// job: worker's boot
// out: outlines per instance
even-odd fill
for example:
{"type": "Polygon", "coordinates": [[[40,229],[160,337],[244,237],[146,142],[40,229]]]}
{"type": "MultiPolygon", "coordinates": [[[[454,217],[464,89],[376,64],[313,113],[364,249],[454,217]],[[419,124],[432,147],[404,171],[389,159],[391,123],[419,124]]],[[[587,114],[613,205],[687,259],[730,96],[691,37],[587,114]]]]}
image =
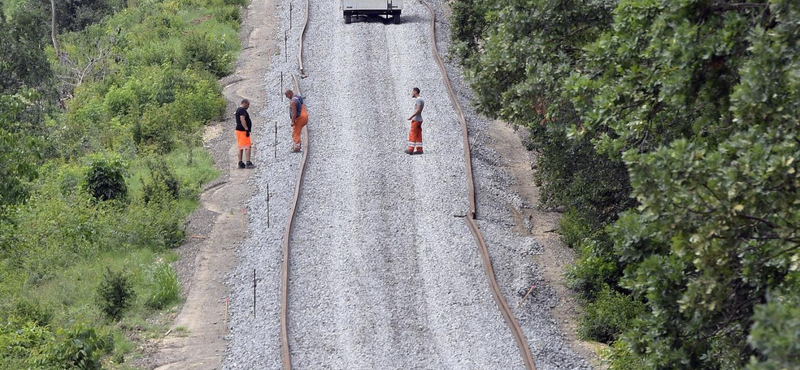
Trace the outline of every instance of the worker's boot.
{"type": "Polygon", "coordinates": [[[409,148],[405,150],[404,149],[404,153],[411,155],[414,154],[413,148],[409,148]]]}
{"type": "Polygon", "coordinates": [[[417,147],[415,152],[413,153],[415,154],[419,154],[419,155],[423,154],[423,150],[422,147],[417,147]]]}
{"type": "Polygon", "coordinates": [[[243,169],[246,167],[245,163],[241,161],[239,161],[238,164],[238,168],[243,169]]]}
{"type": "Polygon", "coordinates": [[[246,164],[246,168],[248,169],[252,169],[256,167],[251,161],[247,161],[246,164]]]}

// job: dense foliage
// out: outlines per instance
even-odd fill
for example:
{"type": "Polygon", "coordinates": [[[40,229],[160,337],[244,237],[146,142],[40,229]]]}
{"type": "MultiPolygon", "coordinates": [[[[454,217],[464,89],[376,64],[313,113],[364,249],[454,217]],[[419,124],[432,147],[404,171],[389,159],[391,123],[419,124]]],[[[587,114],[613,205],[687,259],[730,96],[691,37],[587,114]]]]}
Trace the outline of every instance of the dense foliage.
{"type": "Polygon", "coordinates": [[[561,228],[566,240],[579,251],[580,259],[568,273],[569,282],[589,301],[580,331],[585,337],[613,343],[608,359],[614,369],[772,369],[800,367],[796,341],[800,337],[797,282],[800,264],[800,179],[797,161],[800,151],[800,3],[789,0],[758,2],[635,0],[604,1],[544,0],[457,0],[453,6],[454,48],[476,93],[476,106],[485,114],[531,128],[533,149],[541,155],[537,181],[542,183],[547,204],[564,206],[568,211],[561,228]],[[621,315],[624,309],[643,303],[644,309],[634,315],[621,315]]]}
{"type": "Polygon", "coordinates": [[[0,5],[0,217],[0,368],[104,368],[121,362],[135,349],[125,328],[160,329],[146,318],[158,309],[169,308],[180,300],[177,277],[168,263],[176,257],[168,250],[180,244],[184,237],[184,218],[196,205],[200,187],[215,175],[210,156],[199,145],[200,130],[210,120],[220,117],[225,106],[216,79],[231,71],[239,46],[237,35],[242,0],[158,0],[154,1],[82,0],[4,0],[0,5]],[[104,315],[121,320],[117,325],[103,319],[104,315]],[[56,42],[51,38],[51,23],[56,25],[56,42]],[[109,274],[108,270],[125,272],[125,276],[109,274]],[[52,3],[57,17],[52,18],[52,3]]]}
{"type": "Polygon", "coordinates": [[[109,269],[104,275],[102,280],[98,286],[97,292],[98,296],[98,303],[103,313],[110,318],[115,320],[119,320],[125,311],[130,307],[135,295],[130,277],[123,272],[116,272],[109,269]]]}

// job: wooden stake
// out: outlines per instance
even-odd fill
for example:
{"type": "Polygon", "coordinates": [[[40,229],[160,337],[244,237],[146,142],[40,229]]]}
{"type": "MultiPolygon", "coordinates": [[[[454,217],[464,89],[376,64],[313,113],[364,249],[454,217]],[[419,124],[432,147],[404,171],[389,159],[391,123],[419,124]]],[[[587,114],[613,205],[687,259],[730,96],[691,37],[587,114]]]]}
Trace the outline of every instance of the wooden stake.
{"type": "Polygon", "coordinates": [[[270,225],[270,210],[269,203],[270,199],[269,184],[267,184],[267,196],[266,200],[267,206],[267,226],[269,229],[270,225]]]}
{"type": "Polygon", "coordinates": [[[256,316],[256,285],[257,287],[256,278],[256,269],[254,269],[253,274],[253,313],[254,319],[256,316]]]}
{"type": "Polygon", "coordinates": [[[535,286],[535,285],[532,284],[530,288],[526,294],[524,296],[516,308],[517,309],[519,309],[525,301],[528,296],[533,290],[535,286]]]}
{"type": "Polygon", "coordinates": [[[228,325],[229,309],[229,298],[226,298],[225,301],[225,306],[224,327],[225,329],[223,330],[227,330],[228,325]]]}

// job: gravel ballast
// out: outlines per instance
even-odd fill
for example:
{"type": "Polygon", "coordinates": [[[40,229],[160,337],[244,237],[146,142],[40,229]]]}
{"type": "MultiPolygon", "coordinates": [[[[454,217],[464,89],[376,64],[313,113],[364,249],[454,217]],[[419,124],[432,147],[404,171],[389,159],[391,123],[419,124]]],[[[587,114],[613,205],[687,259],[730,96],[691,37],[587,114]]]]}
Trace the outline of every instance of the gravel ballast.
{"type": "MultiPolygon", "coordinates": [[[[289,330],[293,364],[295,369],[524,369],[518,349],[492,298],[475,243],[463,219],[468,209],[461,129],[431,53],[429,15],[421,4],[406,0],[401,25],[373,21],[344,24],[338,1],[312,1],[305,47],[305,69],[309,77],[299,81],[309,114],[310,152],[291,240],[289,330]],[[425,154],[417,157],[404,154],[413,102],[409,90],[419,87],[426,102],[423,129],[425,154]]],[[[279,333],[281,244],[301,155],[288,153],[291,145],[287,100],[280,98],[280,73],[284,75],[284,88],[290,86],[290,74],[297,72],[297,45],[304,2],[295,0],[286,54],[275,57],[265,81],[268,99],[254,129],[258,169],[251,180],[258,191],[247,210],[249,237],[239,250],[240,264],[232,274],[231,333],[225,369],[277,369],[281,367],[279,333]],[[253,271],[257,280],[255,318],[253,308],[253,271]]],[[[491,152],[481,148],[487,123],[467,109],[474,158],[480,224],[489,245],[499,280],[511,307],[517,306],[517,291],[538,279],[536,268],[528,257],[542,248],[534,239],[511,233],[507,203],[521,206],[519,198],[508,192],[508,177],[494,169],[491,152]]],[[[540,370],[590,368],[568,349],[547,310],[555,303],[544,287],[517,313],[540,370]]],[[[448,48],[446,20],[438,15],[440,51],[448,48]]],[[[454,78],[464,107],[468,106],[469,93],[458,78],[454,78]]],[[[284,30],[289,26],[289,2],[280,5],[284,30]]],[[[450,65],[450,77],[459,77],[459,71],[450,65]]]]}

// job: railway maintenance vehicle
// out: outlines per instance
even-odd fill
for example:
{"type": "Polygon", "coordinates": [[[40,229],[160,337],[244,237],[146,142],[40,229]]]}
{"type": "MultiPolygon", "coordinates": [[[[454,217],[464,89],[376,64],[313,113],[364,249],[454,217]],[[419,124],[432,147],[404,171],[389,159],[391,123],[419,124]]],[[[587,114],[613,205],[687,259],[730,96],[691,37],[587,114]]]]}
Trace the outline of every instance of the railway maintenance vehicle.
{"type": "Polygon", "coordinates": [[[400,23],[400,17],[402,10],[403,0],[341,0],[341,8],[343,12],[344,20],[345,24],[350,24],[353,17],[364,16],[381,16],[390,17],[394,23],[400,23]]]}

